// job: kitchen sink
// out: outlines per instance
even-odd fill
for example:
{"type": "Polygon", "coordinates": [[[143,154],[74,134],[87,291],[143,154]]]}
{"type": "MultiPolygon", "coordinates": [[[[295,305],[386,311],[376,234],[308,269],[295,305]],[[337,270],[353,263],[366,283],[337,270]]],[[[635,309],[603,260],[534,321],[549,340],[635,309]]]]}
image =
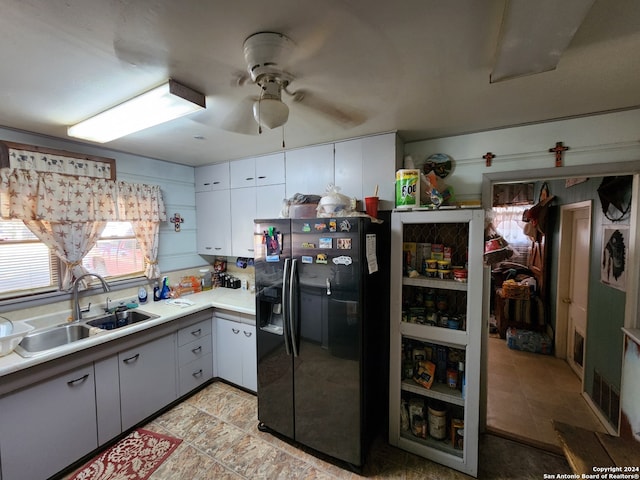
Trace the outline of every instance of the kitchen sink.
{"type": "Polygon", "coordinates": [[[64,324],[32,332],[26,335],[16,347],[14,351],[24,357],[31,357],[52,349],[66,345],[89,337],[92,326],[104,330],[111,330],[123,327],[154,318],[158,318],[158,316],[135,310],[126,310],[108,314],[85,321],[64,324]]]}
{"type": "Polygon", "coordinates": [[[99,317],[85,322],[87,325],[105,330],[111,330],[131,325],[143,321],[155,318],[158,318],[158,316],[135,310],[126,310],[124,311],[116,312],[99,317]]]}
{"type": "Polygon", "coordinates": [[[48,350],[58,347],[89,337],[90,333],[90,327],[81,323],[74,323],[70,324],[66,324],[53,327],[27,334],[15,348],[15,352],[24,357],[29,357],[48,350]]]}

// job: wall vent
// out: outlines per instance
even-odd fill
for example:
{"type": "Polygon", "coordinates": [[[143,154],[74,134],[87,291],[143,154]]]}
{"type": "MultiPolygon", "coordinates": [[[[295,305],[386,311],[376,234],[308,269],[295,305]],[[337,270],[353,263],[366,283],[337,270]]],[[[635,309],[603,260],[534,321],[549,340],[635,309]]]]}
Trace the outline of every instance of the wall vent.
{"type": "Polygon", "coordinates": [[[617,430],[619,421],[620,397],[619,391],[613,386],[601,375],[599,371],[594,370],[594,377],[591,396],[593,401],[599,408],[601,412],[609,421],[613,427],[617,430]]]}

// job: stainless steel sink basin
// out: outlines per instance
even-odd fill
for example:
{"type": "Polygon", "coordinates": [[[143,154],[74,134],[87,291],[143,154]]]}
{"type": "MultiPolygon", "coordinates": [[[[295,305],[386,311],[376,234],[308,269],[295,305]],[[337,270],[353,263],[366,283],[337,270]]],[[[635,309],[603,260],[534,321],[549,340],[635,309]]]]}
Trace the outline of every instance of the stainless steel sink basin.
{"type": "Polygon", "coordinates": [[[14,350],[23,357],[28,357],[58,347],[89,337],[90,331],[90,327],[81,323],[74,323],[61,325],[34,332],[26,335],[14,350]]]}
{"type": "Polygon", "coordinates": [[[131,325],[143,321],[155,318],[158,316],[135,310],[127,310],[125,311],[117,312],[99,317],[86,322],[87,325],[105,330],[111,330],[131,325]]]}
{"type": "Polygon", "coordinates": [[[31,357],[42,353],[89,337],[92,326],[105,330],[111,330],[123,327],[154,318],[158,318],[158,316],[135,310],[127,310],[101,316],[90,320],[65,324],[35,331],[26,335],[16,347],[15,352],[24,357],[31,357]]]}

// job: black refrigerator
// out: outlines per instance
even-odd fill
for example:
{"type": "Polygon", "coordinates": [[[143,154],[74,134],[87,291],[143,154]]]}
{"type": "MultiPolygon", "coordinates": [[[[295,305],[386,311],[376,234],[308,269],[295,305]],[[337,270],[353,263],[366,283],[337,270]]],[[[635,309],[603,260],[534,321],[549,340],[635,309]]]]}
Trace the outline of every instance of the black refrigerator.
{"type": "Polygon", "coordinates": [[[370,442],[376,434],[386,428],[388,388],[389,250],[389,221],[375,222],[366,217],[255,220],[254,238],[258,375],[258,417],[260,430],[275,432],[319,452],[359,468],[363,466],[370,442]]]}

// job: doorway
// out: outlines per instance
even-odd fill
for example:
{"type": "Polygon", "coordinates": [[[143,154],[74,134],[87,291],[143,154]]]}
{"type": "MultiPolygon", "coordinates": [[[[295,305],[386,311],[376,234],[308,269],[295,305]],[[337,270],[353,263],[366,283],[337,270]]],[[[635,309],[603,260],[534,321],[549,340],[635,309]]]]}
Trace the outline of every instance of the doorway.
{"type": "Polygon", "coordinates": [[[565,359],[584,387],[584,366],[587,329],[587,308],[589,284],[583,280],[589,277],[591,226],[591,201],[560,206],[560,232],[556,315],[556,327],[555,350],[559,356],[565,359]]]}
{"type": "MultiPolygon", "coordinates": [[[[548,333],[550,342],[555,342],[552,356],[526,351],[514,351],[505,345],[505,339],[489,338],[487,344],[488,363],[487,380],[487,430],[518,440],[557,451],[557,435],[553,429],[552,420],[558,420],[595,431],[606,431],[584,393],[586,384],[583,373],[586,352],[588,283],[591,254],[591,200],[580,201],[591,196],[599,180],[595,177],[576,190],[569,191],[564,182],[548,181],[554,194],[558,191],[557,206],[547,214],[553,219],[548,226],[546,241],[535,240],[540,242],[543,270],[541,284],[547,285],[546,291],[536,292],[536,300],[544,309],[545,324],[542,333],[548,333]],[[549,261],[544,261],[545,254],[549,254],[549,261]]],[[[525,262],[530,271],[522,271],[522,276],[533,274],[536,263],[531,257],[525,262]]],[[[522,323],[522,318],[508,318],[513,314],[505,309],[504,315],[508,320],[507,324],[522,323]]],[[[528,329],[526,325],[515,326],[520,329],[535,330],[532,323],[528,329]]]]}

